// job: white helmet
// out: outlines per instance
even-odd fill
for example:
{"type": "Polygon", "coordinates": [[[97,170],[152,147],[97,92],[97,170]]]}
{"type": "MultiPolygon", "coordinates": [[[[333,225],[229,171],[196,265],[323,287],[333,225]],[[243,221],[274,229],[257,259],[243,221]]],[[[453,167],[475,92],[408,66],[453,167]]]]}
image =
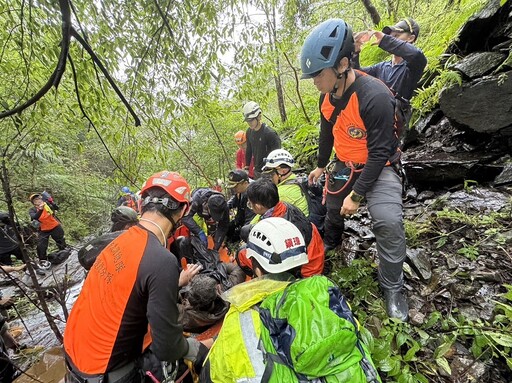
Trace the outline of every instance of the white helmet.
{"type": "Polygon", "coordinates": [[[271,217],[258,222],[251,230],[248,238],[247,249],[247,258],[255,258],[264,270],[270,273],[280,273],[308,263],[308,258],[304,239],[298,228],[290,222],[282,218],[276,217],[271,217]]]}
{"type": "Polygon", "coordinates": [[[244,105],[243,109],[243,113],[245,121],[253,119],[257,117],[261,114],[261,109],[259,105],[255,102],[253,101],[249,101],[244,105]]]}
{"type": "Polygon", "coordinates": [[[288,166],[293,169],[294,165],[294,159],[292,155],[286,150],[282,149],[276,149],[269,153],[269,154],[265,159],[265,163],[262,169],[263,171],[276,168],[282,165],[288,166]]]}

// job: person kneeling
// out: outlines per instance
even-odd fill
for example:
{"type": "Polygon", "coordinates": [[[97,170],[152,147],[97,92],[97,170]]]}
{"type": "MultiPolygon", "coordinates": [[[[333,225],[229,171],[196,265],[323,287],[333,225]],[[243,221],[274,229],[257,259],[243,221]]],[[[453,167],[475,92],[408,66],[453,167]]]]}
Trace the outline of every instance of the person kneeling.
{"type": "Polygon", "coordinates": [[[300,267],[308,262],[304,238],[299,230],[290,222],[282,218],[275,217],[263,220],[253,227],[248,237],[247,254],[257,278],[234,287],[222,295],[231,304],[218,337],[211,349],[206,363],[201,372],[201,382],[295,382],[318,381],[341,382],[381,382],[366,346],[360,339],[358,323],[353,316],[345,299],[337,287],[324,276],[316,276],[296,281],[294,275],[300,275],[300,267]]]}

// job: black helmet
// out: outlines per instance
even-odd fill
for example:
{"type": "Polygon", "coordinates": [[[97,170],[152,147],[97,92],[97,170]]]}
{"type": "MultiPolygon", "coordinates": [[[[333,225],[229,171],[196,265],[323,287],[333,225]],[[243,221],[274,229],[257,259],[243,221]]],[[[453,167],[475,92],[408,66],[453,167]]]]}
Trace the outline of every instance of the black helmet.
{"type": "Polygon", "coordinates": [[[111,232],[115,232],[117,231],[126,229],[137,224],[138,222],[138,215],[136,211],[129,207],[125,206],[119,206],[112,211],[111,218],[113,224],[111,228],[111,232]]]}
{"type": "Polygon", "coordinates": [[[228,208],[225,198],[222,194],[212,194],[208,199],[207,203],[210,214],[213,220],[218,222],[222,220],[226,214],[230,214],[228,208]]]}
{"type": "Polygon", "coordinates": [[[129,207],[125,206],[120,206],[113,210],[113,211],[111,215],[111,219],[113,223],[119,222],[123,222],[128,223],[132,222],[136,223],[138,220],[138,216],[136,211],[129,207]]]}

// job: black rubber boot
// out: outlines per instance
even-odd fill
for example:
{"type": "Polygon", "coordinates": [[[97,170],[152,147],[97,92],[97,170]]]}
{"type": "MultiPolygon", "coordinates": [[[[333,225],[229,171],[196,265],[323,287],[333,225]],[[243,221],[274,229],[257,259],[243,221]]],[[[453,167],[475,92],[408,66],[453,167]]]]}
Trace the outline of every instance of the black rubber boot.
{"type": "Polygon", "coordinates": [[[408,322],[408,314],[409,308],[407,298],[404,293],[400,290],[384,290],[384,297],[386,305],[386,309],[387,313],[390,318],[396,318],[401,320],[404,322],[408,322]]]}

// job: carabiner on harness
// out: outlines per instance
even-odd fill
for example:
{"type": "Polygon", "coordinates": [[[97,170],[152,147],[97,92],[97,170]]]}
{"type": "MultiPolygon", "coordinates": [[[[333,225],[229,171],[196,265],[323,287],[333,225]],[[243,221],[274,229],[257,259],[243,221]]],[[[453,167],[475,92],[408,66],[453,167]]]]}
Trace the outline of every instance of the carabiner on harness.
{"type": "Polygon", "coordinates": [[[161,364],[163,375],[163,379],[160,383],[174,383],[178,372],[178,361],[176,361],[174,365],[168,362],[162,360],[161,364]]]}

